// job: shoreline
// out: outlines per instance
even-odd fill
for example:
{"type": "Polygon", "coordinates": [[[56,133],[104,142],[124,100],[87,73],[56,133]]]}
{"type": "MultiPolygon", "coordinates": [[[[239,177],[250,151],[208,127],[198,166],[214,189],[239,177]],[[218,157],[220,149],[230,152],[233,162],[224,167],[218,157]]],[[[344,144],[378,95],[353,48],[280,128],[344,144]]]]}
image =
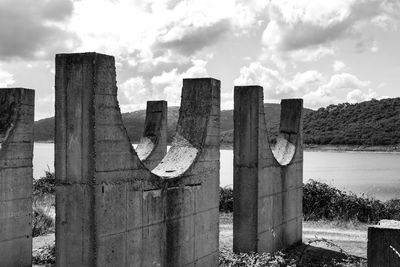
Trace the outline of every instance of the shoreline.
{"type": "MultiPolygon", "coordinates": [[[[363,152],[386,153],[400,153],[400,145],[375,146],[369,146],[347,145],[324,145],[304,144],[304,151],[313,152],[363,152]]],[[[233,150],[233,144],[229,143],[220,143],[220,150],[233,150]]],[[[41,140],[39,141],[34,141],[34,143],[46,144],[55,143],[51,140],[45,141],[41,140]]]]}
{"type": "MultiPolygon", "coordinates": [[[[347,145],[323,145],[303,144],[304,151],[311,152],[353,152],[388,153],[400,153],[400,146],[395,145],[381,146],[369,146],[347,145]]],[[[221,143],[220,149],[225,150],[233,150],[233,144],[221,143]]]]}

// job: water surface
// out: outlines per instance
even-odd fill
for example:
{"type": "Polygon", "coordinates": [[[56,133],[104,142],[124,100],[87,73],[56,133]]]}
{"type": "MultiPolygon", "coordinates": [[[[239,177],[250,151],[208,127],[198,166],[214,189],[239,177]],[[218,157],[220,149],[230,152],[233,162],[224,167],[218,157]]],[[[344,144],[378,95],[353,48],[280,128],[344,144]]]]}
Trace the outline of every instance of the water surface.
{"type": "MultiPolygon", "coordinates": [[[[362,152],[304,152],[304,172],[303,177],[305,182],[311,179],[322,181],[339,188],[377,198],[383,200],[394,198],[400,198],[400,153],[362,152]]],[[[44,170],[49,170],[54,171],[54,144],[50,143],[35,143],[33,164],[34,168],[34,177],[38,178],[44,175],[44,170]]],[[[221,150],[221,161],[220,186],[228,186],[233,184],[233,150],[221,150]]]]}

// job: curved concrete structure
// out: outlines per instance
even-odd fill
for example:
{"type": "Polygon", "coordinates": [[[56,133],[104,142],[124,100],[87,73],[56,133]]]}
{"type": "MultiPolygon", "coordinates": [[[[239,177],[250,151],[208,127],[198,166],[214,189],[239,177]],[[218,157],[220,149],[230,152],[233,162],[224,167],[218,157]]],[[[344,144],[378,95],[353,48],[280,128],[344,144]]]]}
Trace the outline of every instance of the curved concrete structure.
{"type": "Polygon", "coordinates": [[[33,148],[34,97],[34,91],[29,89],[19,88],[14,88],[10,89],[0,89],[0,203],[0,266],[31,266],[32,248],[32,228],[31,224],[32,216],[32,188],[33,172],[32,168],[33,148]]]}
{"type": "Polygon", "coordinates": [[[233,248],[235,252],[272,252],[302,241],[302,184],[303,172],[302,123],[303,111],[301,99],[286,99],[281,101],[281,110],[280,131],[275,147],[271,148],[268,137],[264,113],[263,88],[259,86],[236,86],[234,93],[234,191],[233,248]]]}
{"type": "Polygon", "coordinates": [[[154,169],[161,161],[167,152],[167,101],[147,101],[146,114],[145,124],[142,138],[140,140],[136,150],[140,160],[144,163],[146,167],[150,170],[154,169]]]}
{"type": "Polygon", "coordinates": [[[176,136],[169,152],[152,173],[144,165],[133,148],[123,125],[117,97],[114,57],[93,53],[77,54],[60,54],[56,56],[56,155],[55,160],[56,182],[56,232],[57,266],[184,266],[188,265],[207,266],[216,266],[218,262],[219,125],[220,105],[220,82],[213,79],[185,79],[183,83],[181,107],[176,136]]]}

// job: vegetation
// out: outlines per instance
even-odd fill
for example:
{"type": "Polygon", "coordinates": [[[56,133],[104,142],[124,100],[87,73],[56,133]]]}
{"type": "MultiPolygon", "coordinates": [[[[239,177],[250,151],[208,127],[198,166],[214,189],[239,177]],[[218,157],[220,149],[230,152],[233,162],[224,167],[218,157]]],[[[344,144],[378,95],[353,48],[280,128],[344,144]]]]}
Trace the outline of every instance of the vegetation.
{"type": "Polygon", "coordinates": [[[277,251],[279,252],[273,254],[267,253],[257,254],[259,253],[248,253],[250,254],[245,253],[235,254],[231,250],[225,249],[221,249],[219,257],[219,266],[229,267],[238,266],[261,266],[282,267],[286,266],[290,267],[291,266],[297,266],[296,263],[299,260],[292,256],[294,255],[287,254],[282,251],[277,251]]]}
{"type": "MultiPolygon", "coordinates": [[[[400,120],[397,119],[400,115],[400,98],[391,98],[393,99],[373,100],[355,104],[346,103],[335,105],[331,105],[325,108],[321,108],[316,111],[308,109],[304,109],[304,140],[305,144],[327,145],[351,145],[366,146],[395,145],[400,144],[400,120]]],[[[122,114],[123,121],[132,142],[138,142],[142,134],[145,118],[145,110],[141,110],[122,114]]],[[[264,104],[265,115],[267,120],[267,125],[272,141],[279,131],[280,104],[264,104]]],[[[54,138],[54,117],[37,121],[34,126],[35,136],[35,141],[52,141],[54,138]]],[[[231,145],[233,141],[233,110],[225,110],[221,112],[221,143],[231,145]]],[[[168,107],[168,134],[170,142],[174,134],[179,112],[179,107],[168,107]]]]}
{"type": "Polygon", "coordinates": [[[45,176],[40,178],[33,181],[33,195],[35,198],[39,198],[50,194],[51,195],[55,193],[55,178],[54,173],[53,173],[49,171],[45,171],[45,176]]]}
{"type": "MultiPolygon", "coordinates": [[[[311,180],[303,186],[303,212],[305,220],[332,220],[355,221],[369,223],[375,223],[382,219],[389,219],[400,220],[400,199],[394,199],[384,202],[371,198],[357,195],[351,192],[347,193],[331,186],[325,183],[311,180]]],[[[229,187],[220,188],[220,212],[233,212],[233,189],[229,187]]]]}
{"type": "Polygon", "coordinates": [[[34,208],[33,212],[32,231],[32,236],[34,237],[54,232],[55,230],[55,223],[53,218],[49,215],[41,208],[34,208]]]}
{"type": "Polygon", "coordinates": [[[55,178],[54,173],[46,170],[45,176],[33,181],[33,210],[32,233],[33,237],[50,233],[55,231],[55,222],[54,218],[55,212],[55,178]]]}
{"type": "Polygon", "coordinates": [[[220,248],[219,261],[219,266],[230,267],[242,267],[252,266],[257,267],[261,266],[282,267],[286,266],[290,267],[301,266],[316,267],[325,266],[334,267],[338,266],[345,267],[366,267],[368,262],[364,259],[352,256],[347,254],[340,248],[328,240],[322,239],[315,239],[307,243],[291,247],[287,249],[278,251],[274,253],[245,253],[235,254],[229,249],[220,248]],[[334,247],[341,252],[335,252],[318,248],[311,246],[312,244],[320,242],[325,243],[327,247],[334,247]]]}
{"type": "Polygon", "coordinates": [[[303,211],[305,220],[318,220],[322,219],[331,220],[342,220],[347,221],[351,220],[368,223],[376,223],[382,219],[400,219],[400,199],[394,199],[384,202],[369,197],[359,196],[353,193],[347,193],[338,189],[321,182],[312,180],[303,187],[303,211]]]}
{"type": "Polygon", "coordinates": [[[34,264],[50,266],[54,266],[56,262],[56,256],[55,243],[40,248],[36,251],[35,252],[32,258],[32,263],[34,264]]]}
{"type": "Polygon", "coordinates": [[[373,100],[355,104],[346,103],[335,105],[331,105],[325,108],[321,108],[314,112],[308,114],[304,119],[304,140],[306,144],[317,144],[324,145],[328,144],[337,145],[361,145],[366,146],[389,145],[395,145],[400,143],[400,122],[398,118],[400,115],[400,98],[391,98],[393,99],[373,100]]]}

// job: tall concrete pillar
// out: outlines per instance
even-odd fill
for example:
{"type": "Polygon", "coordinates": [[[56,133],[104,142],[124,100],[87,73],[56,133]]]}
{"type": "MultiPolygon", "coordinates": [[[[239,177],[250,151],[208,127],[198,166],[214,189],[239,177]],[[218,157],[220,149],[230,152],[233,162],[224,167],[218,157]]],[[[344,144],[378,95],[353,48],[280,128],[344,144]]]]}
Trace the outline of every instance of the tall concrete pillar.
{"type": "Polygon", "coordinates": [[[34,91],[29,89],[17,88],[10,89],[0,89],[0,266],[31,266],[32,248],[32,190],[33,172],[32,168],[33,148],[34,97],[34,91]]]}
{"type": "Polygon", "coordinates": [[[220,81],[210,78],[202,78],[200,79],[184,79],[183,84],[180,109],[177,130],[170,149],[165,157],[153,172],[168,181],[166,222],[167,226],[167,236],[166,253],[168,266],[218,266],[219,240],[219,173],[220,163],[219,158],[220,122],[220,81]]]}
{"type": "Polygon", "coordinates": [[[146,167],[150,170],[154,169],[160,162],[167,153],[167,101],[147,101],[146,116],[144,129],[143,134],[136,149],[138,155],[140,160],[144,163],[146,167]]]}
{"type": "Polygon", "coordinates": [[[235,252],[273,252],[301,241],[302,237],[302,170],[303,166],[302,129],[302,99],[287,99],[281,101],[281,111],[280,132],[275,147],[271,147],[269,142],[265,119],[263,99],[263,88],[259,86],[236,86],[234,93],[234,207],[233,230],[233,248],[235,252]]]}
{"type": "Polygon", "coordinates": [[[114,57],[93,53],[78,54],[61,54],[56,56],[56,162],[56,248],[58,266],[184,266],[194,264],[198,266],[216,266],[218,261],[218,220],[220,82],[213,79],[194,79],[184,80],[180,113],[176,135],[169,151],[159,164],[150,172],[141,161],[133,148],[123,125],[118,103],[114,61],[114,57]]]}
{"type": "Polygon", "coordinates": [[[57,266],[163,266],[165,261],[165,225],[164,220],[165,200],[162,180],[153,174],[142,164],[133,148],[123,125],[117,98],[115,63],[113,57],[95,53],[84,53],[80,54],[57,54],[56,59],[56,85],[55,167],[56,183],[56,252],[57,266]]]}

